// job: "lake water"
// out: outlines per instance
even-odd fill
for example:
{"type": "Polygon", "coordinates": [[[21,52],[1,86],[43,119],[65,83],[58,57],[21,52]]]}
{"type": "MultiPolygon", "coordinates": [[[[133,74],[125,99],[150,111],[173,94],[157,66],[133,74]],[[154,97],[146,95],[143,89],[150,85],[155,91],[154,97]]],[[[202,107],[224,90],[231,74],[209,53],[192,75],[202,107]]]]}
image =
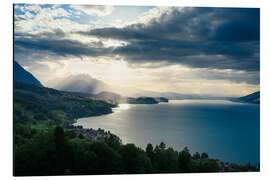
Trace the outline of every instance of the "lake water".
{"type": "Polygon", "coordinates": [[[123,143],[133,143],[140,147],[145,149],[147,143],[151,142],[154,146],[162,141],[166,144],[167,147],[172,147],[177,150],[181,150],[187,145],[192,153],[197,152],[207,152],[211,158],[217,158],[225,162],[239,163],[244,164],[249,161],[256,166],[260,161],[260,109],[259,105],[236,103],[228,101],[218,100],[173,100],[169,103],[164,103],[151,105],[141,104],[121,104],[119,108],[114,108],[114,113],[100,116],[79,119],[75,125],[81,125],[85,128],[101,128],[111,132],[117,135],[122,139],[123,143]]]}

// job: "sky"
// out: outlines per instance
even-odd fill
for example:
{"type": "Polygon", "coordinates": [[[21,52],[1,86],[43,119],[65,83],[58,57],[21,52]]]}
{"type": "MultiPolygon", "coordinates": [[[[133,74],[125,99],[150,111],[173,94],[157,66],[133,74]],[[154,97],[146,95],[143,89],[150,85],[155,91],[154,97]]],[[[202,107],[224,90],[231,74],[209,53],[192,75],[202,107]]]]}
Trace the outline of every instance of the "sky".
{"type": "Polygon", "coordinates": [[[125,95],[133,95],[139,92],[172,92],[184,94],[193,94],[223,96],[242,96],[259,90],[260,80],[260,10],[256,8],[212,8],[133,6],[60,5],[14,4],[14,56],[16,61],[40,80],[43,85],[62,90],[77,90],[92,93],[97,93],[105,90],[119,93],[125,95]]]}

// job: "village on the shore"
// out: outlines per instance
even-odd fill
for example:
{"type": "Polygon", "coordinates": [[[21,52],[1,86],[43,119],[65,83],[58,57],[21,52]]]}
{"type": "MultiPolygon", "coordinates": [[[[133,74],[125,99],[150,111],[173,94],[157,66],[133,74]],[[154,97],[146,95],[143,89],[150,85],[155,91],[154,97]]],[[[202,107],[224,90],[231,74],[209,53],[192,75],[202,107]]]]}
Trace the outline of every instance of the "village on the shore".
{"type": "Polygon", "coordinates": [[[95,141],[97,140],[101,140],[107,138],[109,138],[112,134],[111,135],[110,131],[105,131],[104,129],[98,128],[97,130],[90,128],[91,129],[82,128],[84,127],[77,125],[79,126],[73,126],[72,124],[71,129],[78,135],[82,135],[82,136],[95,141]]]}

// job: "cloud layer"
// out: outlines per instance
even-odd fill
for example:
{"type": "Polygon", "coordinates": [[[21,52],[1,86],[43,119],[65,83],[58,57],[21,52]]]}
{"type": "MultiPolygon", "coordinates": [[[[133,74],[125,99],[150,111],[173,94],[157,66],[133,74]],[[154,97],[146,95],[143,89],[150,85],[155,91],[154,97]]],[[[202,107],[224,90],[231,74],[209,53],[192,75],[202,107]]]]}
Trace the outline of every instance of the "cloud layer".
{"type": "Polygon", "coordinates": [[[104,16],[111,14],[114,9],[112,6],[93,5],[70,5],[70,7],[77,10],[85,13],[89,15],[104,16]]]}
{"type": "Polygon", "coordinates": [[[71,5],[22,5],[15,5],[14,25],[14,55],[16,60],[42,80],[49,86],[54,86],[51,80],[55,78],[69,79],[66,84],[62,83],[58,88],[65,89],[72,89],[70,84],[80,81],[84,82],[89,81],[91,85],[84,87],[80,82],[78,86],[84,91],[96,91],[91,84],[99,84],[92,80],[96,78],[116,87],[123,84],[130,89],[135,89],[139,86],[146,90],[156,90],[164,91],[168,88],[172,91],[190,91],[191,87],[197,88],[196,92],[206,92],[214,89],[215,84],[220,89],[225,88],[230,89],[231,95],[236,90],[242,87],[240,92],[258,90],[260,81],[260,10],[256,8],[213,8],[145,7],[126,7],[71,5]],[[128,13],[135,13],[133,16],[124,17],[128,13]],[[73,75],[82,73],[86,75],[73,75]]]}
{"type": "MultiPolygon", "coordinates": [[[[85,56],[120,56],[132,64],[149,62],[153,63],[166,62],[170,64],[181,64],[191,67],[202,68],[229,69],[251,71],[259,71],[259,61],[260,23],[259,9],[233,8],[170,8],[157,17],[154,17],[145,23],[137,23],[120,28],[111,27],[107,28],[92,29],[89,31],[78,31],[78,35],[89,36],[94,38],[111,39],[124,41],[128,44],[112,49],[103,46],[102,41],[96,42],[83,43],[77,40],[64,39],[65,33],[58,30],[58,34],[43,36],[39,34],[28,36],[16,36],[15,41],[16,49],[27,49],[48,51],[60,56],[65,56],[69,55],[78,57],[85,56]]],[[[100,10],[101,7],[90,6],[76,6],[76,8],[100,10]]],[[[106,12],[106,8],[102,8],[106,12]]]]}
{"type": "Polygon", "coordinates": [[[108,38],[127,41],[129,45],[116,48],[113,52],[113,54],[124,56],[126,60],[132,63],[157,62],[164,61],[169,63],[186,65],[192,67],[205,68],[228,69],[251,71],[259,71],[259,51],[260,33],[259,9],[220,8],[171,8],[159,16],[152,19],[147,24],[139,23],[130,25],[123,28],[105,28],[95,29],[85,32],[78,32],[83,35],[94,36],[101,38],[108,38]]]}

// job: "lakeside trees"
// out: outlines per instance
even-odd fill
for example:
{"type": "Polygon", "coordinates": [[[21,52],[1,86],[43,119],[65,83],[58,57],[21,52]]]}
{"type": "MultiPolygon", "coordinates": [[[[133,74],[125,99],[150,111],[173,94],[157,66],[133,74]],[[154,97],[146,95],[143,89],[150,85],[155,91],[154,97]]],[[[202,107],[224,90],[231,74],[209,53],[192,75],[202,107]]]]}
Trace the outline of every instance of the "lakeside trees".
{"type": "MultiPolygon", "coordinates": [[[[87,138],[80,137],[70,130],[63,128],[59,126],[45,130],[37,130],[21,124],[15,125],[14,166],[14,175],[18,176],[35,175],[53,175],[76,174],[123,174],[146,173],[172,173],[195,172],[217,172],[221,170],[216,159],[210,159],[204,155],[197,152],[191,155],[187,147],[178,152],[171,148],[167,148],[164,142],[154,148],[150,142],[144,150],[133,144],[122,144],[120,138],[112,134],[109,138],[97,141],[93,141],[87,138]]],[[[242,166],[236,167],[236,169],[244,171],[252,170],[259,170],[249,165],[246,169],[242,166]]]]}

